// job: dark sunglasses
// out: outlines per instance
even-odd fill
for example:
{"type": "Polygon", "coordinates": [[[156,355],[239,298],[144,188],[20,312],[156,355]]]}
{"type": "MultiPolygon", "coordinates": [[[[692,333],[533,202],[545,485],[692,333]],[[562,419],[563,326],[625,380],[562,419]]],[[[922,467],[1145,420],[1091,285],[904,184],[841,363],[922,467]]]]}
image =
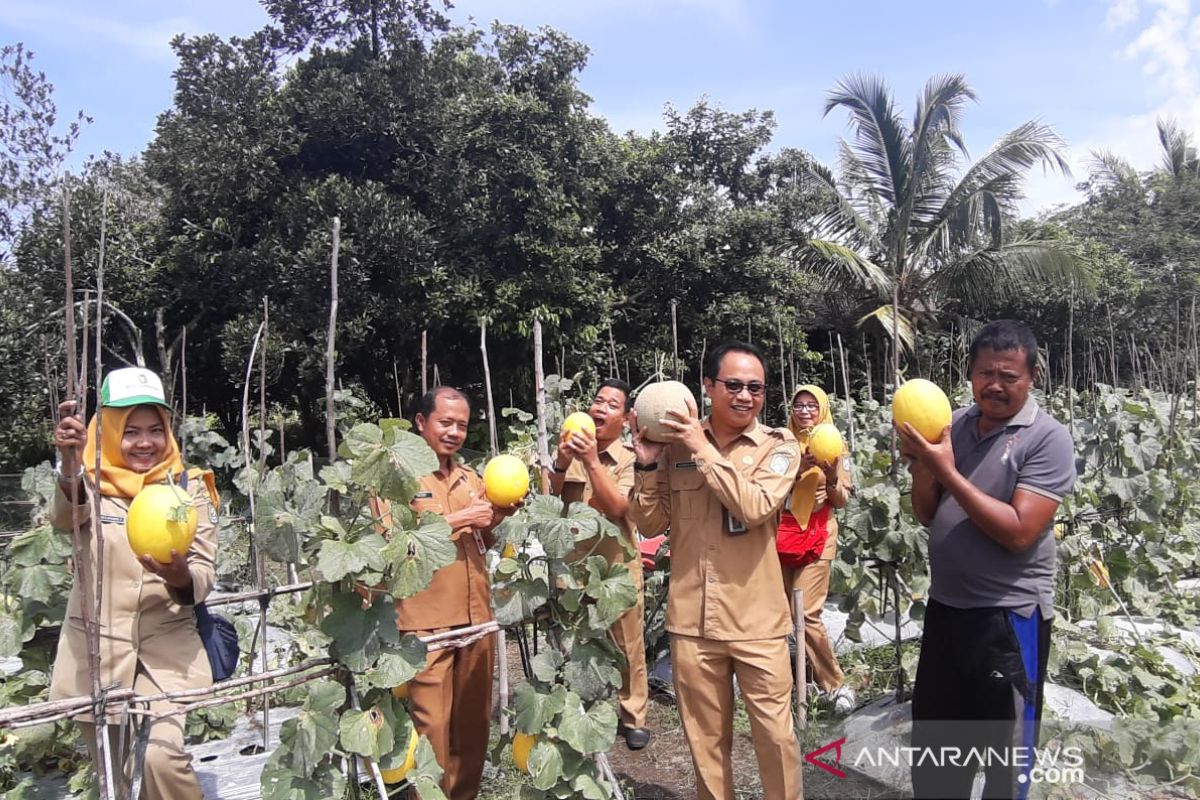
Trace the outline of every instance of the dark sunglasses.
{"type": "Polygon", "coordinates": [[[747,383],[736,379],[724,380],[716,377],[713,381],[723,384],[728,392],[735,395],[738,394],[744,389],[754,396],[762,395],[765,390],[766,386],[763,382],[754,381],[747,383]]]}

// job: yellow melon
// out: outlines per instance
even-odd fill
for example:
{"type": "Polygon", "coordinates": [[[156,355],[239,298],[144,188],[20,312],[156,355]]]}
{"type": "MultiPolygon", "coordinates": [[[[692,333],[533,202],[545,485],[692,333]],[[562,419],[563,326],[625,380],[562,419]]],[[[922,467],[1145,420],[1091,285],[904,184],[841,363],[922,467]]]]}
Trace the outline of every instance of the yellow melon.
{"type": "Polygon", "coordinates": [[[844,453],[844,444],[841,434],[832,423],[822,423],[813,428],[808,441],[808,451],[818,463],[832,464],[844,453]]]}
{"type": "Polygon", "coordinates": [[[419,735],[413,727],[411,730],[408,748],[405,760],[401,766],[388,770],[380,769],[381,776],[386,784],[391,784],[398,783],[406,778],[407,774],[415,767],[415,755],[419,740],[419,735]]]}
{"type": "Polygon", "coordinates": [[[483,481],[488,500],[497,507],[510,507],[521,501],[529,491],[529,475],[525,464],[513,455],[503,454],[491,459],[484,468],[483,481]]]}
{"type": "Polygon", "coordinates": [[[198,521],[197,509],[191,505],[191,497],[183,490],[175,486],[164,484],[154,484],[143,488],[134,498],[129,507],[126,522],[128,539],[132,550],[138,556],[149,555],[162,564],[170,563],[172,549],[181,554],[187,553],[194,537],[198,521]]]}
{"type": "Polygon", "coordinates": [[[667,410],[674,410],[685,415],[697,415],[697,405],[693,394],[687,386],[677,381],[663,381],[646,386],[639,392],[634,405],[639,427],[646,430],[646,439],[655,442],[665,442],[665,430],[660,421],[667,417],[667,410]]]}
{"type": "Polygon", "coordinates": [[[936,443],[941,439],[943,431],[951,422],[952,412],[948,398],[936,384],[924,379],[913,379],[906,382],[895,391],[892,404],[893,420],[898,424],[910,423],[927,441],[936,443]]]}
{"type": "Polygon", "coordinates": [[[406,701],[409,697],[409,687],[407,681],[406,683],[393,687],[391,690],[392,697],[400,701],[406,701]]]}
{"type": "Polygon", "coordinates": [[[594,421],[591,416],[584,412],[574,412],[565,419],[561,429],[560,439],[565,440],[573,433],[580,432],[585,432],[594,438],[596,434],[596,426],[594,421]]]}
{"type": "Polygon", "coordinates": [[[536,743],[537,739],[534,735],[520,732],[515,734],[512,745],[512,757],[515,765],[523,772],[529,773],[528,764],[528,760],[532,750],[536,743]]]}
{"type": "Polygon", "coordinates": [[[517,553],[514,545],[510,542],[504,544],[501,554],[502,558],[507,558],[511,559],[516,557],[517,553]]]}

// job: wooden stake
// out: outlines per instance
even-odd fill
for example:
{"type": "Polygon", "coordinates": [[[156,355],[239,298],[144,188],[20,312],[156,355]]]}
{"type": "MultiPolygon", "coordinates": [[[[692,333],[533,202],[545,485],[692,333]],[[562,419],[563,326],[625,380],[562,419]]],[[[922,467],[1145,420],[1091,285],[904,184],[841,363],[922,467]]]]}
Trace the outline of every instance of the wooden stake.
{"type": "Polygon", "coordinates": [[[393,374],[397,403],[397,412],[396,416],[399,418],[403,418],[402,399],[402,395],[400,382],[398,378],[398,370],[397,359],[393,356],[393,374]]]}
{"type": "Polygon", "coordinates": [[[331,463],[336,460],[336,413],[334,400],[335,384],[335,339],[338,308],[338,262],[340,243],[340,232],[341,226],[340,217],[334,216],[332,224],[332,245],[330,275],[330,309],[326,348],[326,434],[328,457],[331,463]]]}
{"type": "Polygon", "coordinates": [[[544,495],[549,493],[549,473],[550,457],[546,415],[546,394],[543,364],[543,342],[541,321],[535,317],[533,324],[533,337],[537,442],[537,457],[541,491],[544,495]]]}
{"type": "Polygon", "coordinates": [[[671,310],[672,337],[673,345],[673,370],[675,379],[679,380],[682,376],[679,360],[678,335],[677,318],[677,301],[672,299],[670,304],[671,310]]]}
{"type": "Polygon", "coordinates": [[[423,330],[421,337],[421,392],[423,397],[428,392],[427,369],[427,357],[428,353],[427,348],[427,330],[423,330]]]}
{"type": "Polygon", "coordinates": [[[480,346],[484,368],[489,434],[489,456],[493,457],[498,454],[498,438],[489,362],[487,348],[487,318],[480,316],[480,346]]]}
{"type": "Polygon", "coordinates": [[[856,430],[854,408],[851,398],[848,376],[847,363],[842,338],[839,331],[837,338],[845,400],[849,425],[850,453],[856,452],[856,430]]]}

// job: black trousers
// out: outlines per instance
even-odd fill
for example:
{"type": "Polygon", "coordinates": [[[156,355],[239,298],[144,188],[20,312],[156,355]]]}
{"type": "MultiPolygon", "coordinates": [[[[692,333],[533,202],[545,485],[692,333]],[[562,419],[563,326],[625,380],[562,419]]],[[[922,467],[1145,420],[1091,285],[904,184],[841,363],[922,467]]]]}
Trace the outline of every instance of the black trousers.
{"type": "Polygon", "coordinates": [[[1022,618],[1007,609],[991,608],[957,609],[930,599],[926,612],[913,699],[912,779],[915,798],[968,798],[977,769],[983,768],[985,776],[984,798],[1023,798],[1028,788],[1022,776],[1022,759],[1031,757],[1041,718],[1051,623],[1036,614],[1033,619],[1022,618]]]}

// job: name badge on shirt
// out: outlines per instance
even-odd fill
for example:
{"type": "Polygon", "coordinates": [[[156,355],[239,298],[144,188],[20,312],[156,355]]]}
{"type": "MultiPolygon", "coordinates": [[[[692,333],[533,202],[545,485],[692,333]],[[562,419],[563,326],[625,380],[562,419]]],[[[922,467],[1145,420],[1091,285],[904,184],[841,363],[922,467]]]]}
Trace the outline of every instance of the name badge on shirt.
{"type": "Polygon", "coordinates": [[[726,530],[729,535],[741,535],[746,533],[748,529],[744,522],[730,513],[726,508],[723,512],[726,530]]]}
{"type": "Polygon", "coordinates": [[[425,499],[432,499],[433,495],[432,491],[423,491],[415,494],[413,500],[425,499]]]}
{"type": "Polygon", "coordinates": [[[485,555],[487,548],[484,539],[478,531],[471,531],[480,555],[485,555]]]}
{"type": "Polygon", "coordinates": [[[675,470],[693,470],[697,468],[697,462],[693,460],[689,461],[677,462],[673,465],[675,470]]]}
{"type": "Polygon", "coordinates": [[[100,519],[103,524],[124,524],[126,520],[125,516],[106,514],[101,514],[100,519]]]}

